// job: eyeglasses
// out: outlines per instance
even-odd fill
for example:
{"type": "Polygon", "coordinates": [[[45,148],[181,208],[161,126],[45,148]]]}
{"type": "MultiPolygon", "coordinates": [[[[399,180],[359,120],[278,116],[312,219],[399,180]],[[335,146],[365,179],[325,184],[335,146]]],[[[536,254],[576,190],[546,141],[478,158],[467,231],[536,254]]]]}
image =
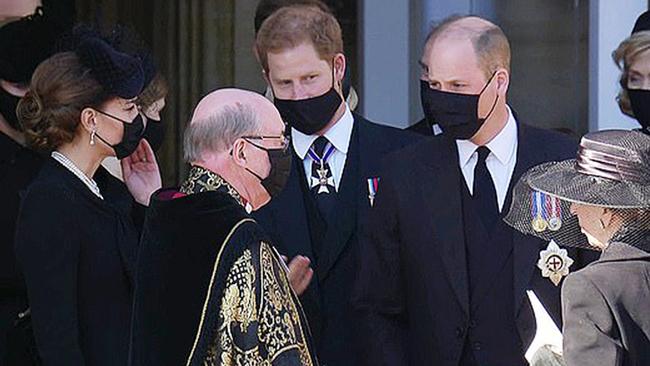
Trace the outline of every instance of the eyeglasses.
{"type": "MultiPolygon", "coordinates": [[[[279,150],[286,151],[290,144],[290,136],[285,135],[277,136],[267,136],[261,135],[263,136],[243,136],[240,138],[247,140],[259,140],[263,141],[268,140],[276,140],[274,141],[280,140],[281,144],[281,146],[277,149],[279,150]]],[[[255,146],[260,147],[260,146],[254,144],[255,146]]]]}

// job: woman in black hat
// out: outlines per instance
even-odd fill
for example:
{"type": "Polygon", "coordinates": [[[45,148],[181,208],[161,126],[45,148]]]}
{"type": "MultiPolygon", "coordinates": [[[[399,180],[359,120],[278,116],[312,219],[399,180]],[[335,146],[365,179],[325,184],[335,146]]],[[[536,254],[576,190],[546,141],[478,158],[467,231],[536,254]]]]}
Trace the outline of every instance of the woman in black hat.
{"type": "Polygon", "coordinates": [[[144,125],[135,101],[143,86],[143,72],[138,58],[117,51],[100,38],[87,35],[77,45],[74,51],[55,54],[38,66],[31,81],[30,90],[18,105],[18,116],[25,129],[28,144],[33,148],[51,154],[39,174],[26,192],[21,205],[16,236],[16,254],[25,277],[38,353],[45,365],[125,365],[127,360],[132,294],[132,276],[138,239],[138,232],[133,214],[149,203],[150,194],[161,186],[158,167],[149,143],[141,139],[144,125]],[[126,185],[122,184],[99,166],[107,156],[116,156],[121,160],[126,185]],[[123,201],[126,188],[137,202],[123,201]]]}
{"type": "Polygon", "coordinates": [[[521,232],[534,235],[550,241],[549,249],[541,253],[538,266],[546,276],[559,280],[566,275],[562,289],[563,325],[563,354],[568,365],[650,365],[650,221],[650,137],[637,131],[608,130],[589,134],[582,138],[577,159],[548,163],[532,168],[520,180],[515,189],[512,206],[506,221],[521,232]],[[571,261],[559,246],[580,247],[601,251],[600,258],[578,271],[570,274],[571,261]]]}
{"type": "Polygon", "coordinates": [[[616,98],[620,109],[623,113],[637,120],[641,126],[641,131],[646,134],[650,134],[650,12],[645,12],[637,19],[631,35],[622,42],[612,54],[612,58],[621,71],[619,78],[620,90],[616,98]]]}

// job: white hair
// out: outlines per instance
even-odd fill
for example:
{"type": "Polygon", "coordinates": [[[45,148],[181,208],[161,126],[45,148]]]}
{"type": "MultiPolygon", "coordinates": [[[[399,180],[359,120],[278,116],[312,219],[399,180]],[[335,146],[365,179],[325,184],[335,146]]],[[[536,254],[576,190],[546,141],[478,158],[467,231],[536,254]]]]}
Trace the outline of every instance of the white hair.
{"type": "Polygon", "coordinates": [[[183,144],[185,161],[189,163],[201,160],[204,153],[209,152],[219,152],[228,150],[239,137],[256,134],[259,130],[260,126],[260,122],[251,106],[244,104],[238,103],[234,106],[226,106],[222,110],[203,120],[195,121],[188,126],[185,131],[183,144]]]}

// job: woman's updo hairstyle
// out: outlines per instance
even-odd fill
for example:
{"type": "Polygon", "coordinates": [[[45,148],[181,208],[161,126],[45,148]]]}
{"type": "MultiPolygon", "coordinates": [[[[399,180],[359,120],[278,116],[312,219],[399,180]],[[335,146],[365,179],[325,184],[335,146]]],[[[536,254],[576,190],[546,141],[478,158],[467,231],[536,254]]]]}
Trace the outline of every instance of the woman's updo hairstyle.
{"type": "Polygon", "coordinates": [[[81,64],[77,55],[73,52],[63,52],[54,55],[39,65],[35,71],[30,84],[30,90],[19,103],[17,109],[17,115],[24,128],[28,145],[38,151],[49,152],[64,144],[73,140],[80,123],[81,110],[89,106],[98,106],[107,99],[102,86],[91,76],[90,69],[81,64]]]}
{"type": "Polygon", "coordinates": [[[101,37],[85,32],[75,39],[73,50],[57,53],[39,65],[32,76],[29,91],[18,104],[17,115],[25,131],[28,145],[38,151],[49,152],[73,140],[79,128],[82,110],[89,107],[99,109],[102,104],[115,97],[131,99],[139,94],[143,85],[143,74],[139,58],[118,51],[101,37]]]}

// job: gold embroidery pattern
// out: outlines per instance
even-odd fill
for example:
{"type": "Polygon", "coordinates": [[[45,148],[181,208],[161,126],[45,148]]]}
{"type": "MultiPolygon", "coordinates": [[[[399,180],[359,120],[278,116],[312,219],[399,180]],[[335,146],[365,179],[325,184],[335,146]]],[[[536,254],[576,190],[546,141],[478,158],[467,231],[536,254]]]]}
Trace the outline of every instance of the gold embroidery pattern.
{"type": "Polygon", "coordinates": [[[247,249],[239,259],[235,262],[226,282],[226,288],[222,302],[222,316],[225,324],[239,323],[241,332],[247,332],[249,326],[252,322],[257,321],[257,305],[255,294],[255,278],[256,274],[253,266],[251,252],[247,249]]]}
{"type": "MultiPolygon", "coordinates": [[[[223,251],[232,236],[238,229],[242,225],[248,222],[256,222],[248,217],[238,222],[231,230],[224,240],[221,246],[213,267],[212,275],[210,280],[210,284],[208,287],[207,295],[204,301],[203,308],[198,326],[198,330],[195,336],[194,341],[186,362],[186,366],[190,366],[193,362],[195,356],[195,352],[200,339],[204,322],[206,318],[206,312],[208,311],[209,297],[213,287],[219,264],[220,264],[223,251]]],[[[208,359],[210,354],[214,354],[214,350],[207,350],[208,356],[203,357],[208,359]]],[[[206,365],[208,361],[203,360],[202,364],[206,365]]]]}
{"type": "Polygon", "coordinates": [[[276,254],[268,244],[262,242],[259,247],[259,258],[255,258],[249,249],[245,250],[242,256],[236,260],[228,275],[226,282],[226,289],[221,302],[218,331],[203,363],[204,366],[228,365],[237,366],[271,366],[275,360],[285,352],[292,351],[299,357],[302,365],[313,366],[302,328],[300,316],[287,278],[276,254]],[[260,277],[256,273],[255,259],[259,259],[260,269],[260,277]],[[255,292],[260,289],[259,309],[255,292]]]}
{"type": "Polygon", "coordinates": [[[220,365],[239,365],[243,366],[264,365],[256,343],[250,350],[236,342],[232,332],[240,332],[244,334],[255,332],[258,321],[256,294],[256,272],[253,262],[251,251],[247,249],[234,263],[227,277],[224,294],[221,300],[219,319],[219,328],[213,344],[209,349],[203,364],[207,366],[220,365]]]}
{"type": "Polygon", "coordinates": [[[311,359],[309,355],[299,313],[293,298],[293,293],[283,268],[279,262],[280,260],[267,243],[260,243],[260,257],[262,273],[262,302],[260,307],[261,317],[259,340],[266,345],[271,360],[273,360],[283,352],[292,349],[297,349],[302,365],[311,365],[311,359]]]}
{"type": "Polygon", "coordinates": [[[244,206],[243,201],[239,193],[233,187],[217,174],[204,168],[197,166],[192,166],[187,178],[182,185],[180,189],[180,193],[191,194],[209,191],[221,191],[226,193],[233,197],[240,205],[244,206]]]}

